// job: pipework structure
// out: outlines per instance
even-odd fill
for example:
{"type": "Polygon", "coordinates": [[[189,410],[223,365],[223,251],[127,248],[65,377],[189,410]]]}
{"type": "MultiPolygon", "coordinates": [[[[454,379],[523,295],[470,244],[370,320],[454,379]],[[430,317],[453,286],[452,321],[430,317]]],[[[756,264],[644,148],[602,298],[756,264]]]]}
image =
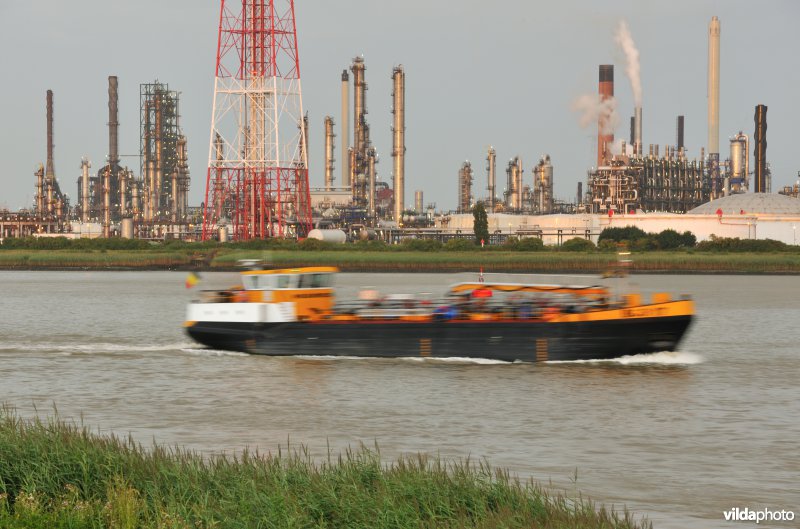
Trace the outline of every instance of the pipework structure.
{"type": "Polygon", "coordinates": [[[473,170],[469,161],[465,161],[459,170],[458,175],[458,213],[465,213],[471,211],[472,205],[472,192],[473,170]]]}
{"type": "MultiPolygon", "coordinates": [[[[169,89],[168,84],[156,82],[140,85],[140,149],[142,215],[136,220],[145,224],[183,223],[187,220],[189,177],[186,141],[180,127],[179,93],[169,89]]],[[[121,201],[121,212],[124,217],[131,216],[133,208],[127,199],[121,201]]]]}
{"type": "Polygon", "coordinates": [[[311,223],[306,132],[304,127],[298,46],[293,0],[221,0],[214,92],[202,236],[205,241],[229,228],[233,240],[261,239],[271,237],[303,237],[311,230],[311,223]]]}
{"type": "Polygon", "coordinates": [[[553,212],[553,168],[549,155],[545,154],[539,161],[533,170],[533,214],[549,214],[553,212]]]}
{"type": "Polygon", "coordinates": [[[404,206],[405,170],[405,155],[406,151],[405,142],[405,73],[402,65],[394,67],[392,76],[393,82],[392,98],[393,102],[392,112],[393,116],[392,132],[393,136],[393,148],[392,153],[394,165],[394,189],[393,198],[394,202],[393,215],[395,221],[399,224],[402,219],[402,214],[404,206]]]}
{"type": "Polygon", "coordinates": [[[703,160],[688,160],[685,156],[683,149],[677,150],[671,145],[665,146],[665,156],[660,157],[658,146],[650,145],[649,154],[645,156],[633,156],[621,155],[612,157],[605,166],[589,171],[586,209],[592,213],[629,213],[636,210],[684,213],[710,200],[711,190],[710,178],[703,160]]]}

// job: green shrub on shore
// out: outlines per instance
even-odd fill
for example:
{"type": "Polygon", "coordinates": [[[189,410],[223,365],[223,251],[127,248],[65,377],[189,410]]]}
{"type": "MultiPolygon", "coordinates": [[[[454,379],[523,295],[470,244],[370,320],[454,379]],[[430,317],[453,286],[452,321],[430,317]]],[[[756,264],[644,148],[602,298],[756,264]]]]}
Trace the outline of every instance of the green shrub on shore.
{"type": "Polygon", "coordinates": [[[509,237],[501,247],[506,250],[526,252],[535,251],[542,251],[546,249],[543,242],[539,237],[525,237],[521,238],[513,237],[509,237]]]}
{"type": "Polygon", "coordinates": [[[596,249],[595,244],[591,241],[587,239],[576,237],[577,238],[572,238],[564,242],[561,247],[561,250],[565,251],[574,252],[590,252],[596,249]]]}
{"type": "Polygon", "coordinates": [[[780,241],[769,239],[751,239],[729,238],[717,237],[712,235],[709,240],[698,243],[696,248],[698,251],[713,252],[777,252],[796,251],[798,250],[780,241]]]}
{"type": "Polygon", "coordinates": [[[626,227],[613,227],[605,228],[598,237],[598,247],[604,250],[609,250],[612,244],[625,246],[638,251],[671,250],[693,248],[697,243],[696,236],[687,230],[682,234],[670,228],[659,233],[648,233],[635,226],[626,227]]]}
{"type": "Polygon", "coordinates": [[[377,450],[362,448],[317,463],[303,450],[261,456],[246,451],[235,457],[205,457],[188,451],[158,447],[146,451],[132,440],[89,434],[88,429],[58,420],[21,419],[8,409],[0,410],[0,527],[127,528],[218,528],[284,527],[365,528],[470,528],[487,527],[561,529],[632,529],[650,527],[649,522],[636,522],[628,512],[609,511],[583,499],[549,493],[532,482],[522,483],[503,470],[494,470],[487,463],[449,462],[423,455],[402,458],[392,463],[383,463],[377,450]]]}

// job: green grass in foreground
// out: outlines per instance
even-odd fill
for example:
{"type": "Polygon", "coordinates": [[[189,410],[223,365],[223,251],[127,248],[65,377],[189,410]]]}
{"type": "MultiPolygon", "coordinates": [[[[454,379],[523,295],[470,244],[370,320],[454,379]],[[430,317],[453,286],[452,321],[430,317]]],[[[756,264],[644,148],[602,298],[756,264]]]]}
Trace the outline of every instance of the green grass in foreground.
{"type": "Polygon", "coordinates": [[[378,452],[361,448],[317,464],[303,451],[263,456],[245,452],[236,457],[204,457],[188,451],[157,446],[147,451],[131,440],[90,434],[85,428],[58,420],[22,419],[7,408],[0,411],[0,528],[259,528],[475,528],[630,529],[651,527],[648,522],[635,522],[627,512],[618,514],[580,498],[573,500],[546,492],[536,484],[518,482],[505,471],[491,469],[487,464],[451,463],[421,455],[382,465],[378,452]]]}
{"type": "MultiPolygon", "coordinates": [[[[547,250],[532,252],[498,251],[483,251],[477,248],[473,251],[398,251],[384,252],[353,249],[304,251],[300,250],[255,250],[223,248],[208,256],[209,265],[201,264],[202,268],[214,270],[235,270],[239,259],[264,259],[276,266],[336,266],[347,272],[373,271],[378,272],[447,272],[478,271],[482,266],[486,272],[531,273],[600,273],[607,270],[617,262],[617,253],[599,252],[567,252],[547,250]]],[[[59,269],[82,268],[106,269],[111,268],[142,269],[194,269],[205,260],[203,252],[180,249],[138,250],[45,250],[15,249],[0,252],[0,269],[59,269]]],[[[631,270],[635,272],[794,274],[800,273],[800,252],[743,252],[647,251],[633,253],[631,270]]]]}

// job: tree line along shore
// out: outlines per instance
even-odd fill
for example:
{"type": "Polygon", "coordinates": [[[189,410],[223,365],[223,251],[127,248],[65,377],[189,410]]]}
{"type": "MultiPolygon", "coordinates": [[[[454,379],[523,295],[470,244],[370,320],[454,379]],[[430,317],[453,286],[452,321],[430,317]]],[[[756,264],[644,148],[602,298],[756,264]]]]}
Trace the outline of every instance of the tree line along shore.
{"type": "Polygon", "coordinates": [[[635,273],[705,273],[800,274],[800,247],[772,240],[751,240],[715,238],[697,243],[693,235],[666,230],[658,234],[647,234],[636,228],[609,228],[601,234],[597,245],[583,238],[570,239],[557,247],[544,245],[539,238],[510,239],[499,245],[476,245],[477,238],[452,239],[444,243],[431,239],[407,239],[403,243],[391,245],[378,240],[339,244],[310,239],[298,241],[274,239],[227,243],[167,241],[159,242],[125,239],[69,239],[60,237],[5,239],[0,247],[0,270],[112,269],[225,271],[236,270],[238,261],[258,259],[280,267],[323,265],[334,266],[349,272],[458,272],[483,270],[488,273],[604,273],[619,266],[623,252],[626,270],[635,273]]]}
{"type": "Polygon", "coordinates": [[[119,528],[123,529],[256,528],[353,528],[374,529],[408,527],[435,528],[639,529],[652,528],[649,522],[624,510],[608,509],[582,497],[577,490],[567,493],[549,490],[532,481],[522,482],[505,470],[491,468],[487,462],[451,461],[420,454],[386,462],[376,447],[352,449],[320,460],[312,458],[305,447],[278,449],[276,453],[261,454],[243,451],[233,456],[206,456],[178,448],[156,445],[146,449],[132,439],[91,433],[86,427],[58,419],[24,419],[7,407],[0,410],[0,527],[29,528],[119,528]]]}

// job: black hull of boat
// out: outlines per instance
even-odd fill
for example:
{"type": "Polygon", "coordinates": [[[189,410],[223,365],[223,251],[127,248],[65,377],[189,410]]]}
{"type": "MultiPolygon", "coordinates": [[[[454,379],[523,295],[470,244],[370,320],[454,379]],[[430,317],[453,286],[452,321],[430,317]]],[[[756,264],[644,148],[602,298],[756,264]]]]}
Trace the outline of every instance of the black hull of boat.
{"type": "Polygon", "coordinates": [[[214,349],[278,356],[298,355],[401,358],[406,357],[422,357],[445,358],[449,357],[480,358],[508,361],[563,361],[608,359],[629,355],[676,350],[692,319],[690,315],[666,317],[572,322],[500,321],[489,322],[462,320],[423,322],[384,321],[334,322],[248,323],[197,322],[186,328],[189,336],[198,342],[214,349]]]}

